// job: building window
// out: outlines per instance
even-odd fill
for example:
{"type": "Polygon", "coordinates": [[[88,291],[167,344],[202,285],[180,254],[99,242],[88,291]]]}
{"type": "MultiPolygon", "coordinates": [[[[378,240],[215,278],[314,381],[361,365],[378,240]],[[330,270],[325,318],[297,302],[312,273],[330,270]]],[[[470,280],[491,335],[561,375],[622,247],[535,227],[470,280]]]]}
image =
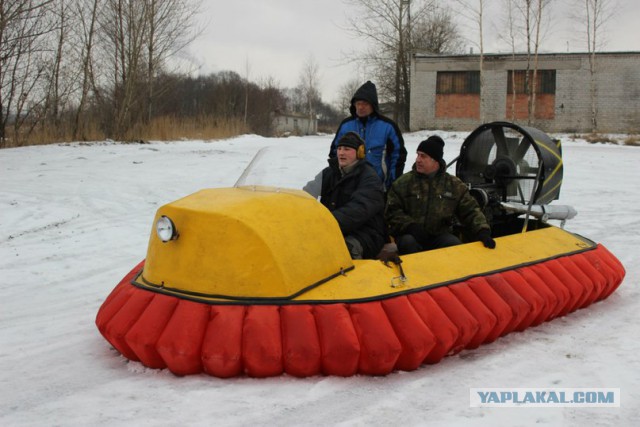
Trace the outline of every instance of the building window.
{"type": "MultiPolygon", "coordinates": [[[[556,90],[556,70],[537,70],[536,77],[535,94],[555,94],[556,90]]],[[[507,93],[514,93],[514,88],[516,94],[527,94],[527,87],[526,70],[511,70],[508,74],[508,84],[507,93]]],[[[529,84],[531,85],[533,78],[533,71],[529,70],[529,84]]]]}
{"type": "Polygon", "coordinates": [[[480,75],[479,71],[439,71],[437,74],[436,85],[435,114],[436,118],[449,119],[472,119],[477,120],[480,116],[480,75]]]}
{"type": "Polygon", "coordinates": [[[448,72],[437,72],[437,81],[436,94],[480,94],[480,71],[458,71],[448,72]]]}
{"type": "Polygon", "coordinates": [[[522,120],[531,118],[551,120],[555,118],[556,70],[538,70],[536,73],[535,96],[528,96],[527,83],[533,89],[533,71],[529,71],[529,80],[526,79],[527,74],[527,70],[510,70],[508,73],[507,84],[507,94],[505,116],[511,120],[522,120]]]}

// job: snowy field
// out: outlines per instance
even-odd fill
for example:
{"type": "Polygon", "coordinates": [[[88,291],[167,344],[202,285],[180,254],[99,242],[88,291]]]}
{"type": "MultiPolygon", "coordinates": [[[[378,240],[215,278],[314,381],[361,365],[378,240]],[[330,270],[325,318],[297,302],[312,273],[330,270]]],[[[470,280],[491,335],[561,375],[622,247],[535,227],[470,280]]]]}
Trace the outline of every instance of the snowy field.
{"type": "MultiPolygon", "coordinates": [[[[0,426],[38,426],[331,425],[465,425],[517,426],[522,425],[628,426],[636,424],[640,407],[640,292],[637,287],[640,277],[640,147],[593,145],[563,137],[565,173],[560,203],[574,205],[579,215],[565,227],[606,245],[625,265],[628,275],[618,291],[605,301],[521,333],[513,333],[477,350],[467,351],[413,372],[398,372],[384,377],[240,378],[223,380],[203,375],[177,377],[165,370],[151,370],[121,357],[100,335],[94,323],[97,310],[119,280],[144,257],[155,210],[162,205],[203,188],[233,186],[259,149],[267,146],[250,179],[299,188],[324,166],[331,136],[271,139],[251,135],[228,140],[119,145],[111,142],[0,149],[0,426]],[[470,408],[469,388],[559,387],[620,388],[621,408],[470,408]]],[[[455,158],[466,133],[438,132],[447,141],[445,160],[455,158]]],[[[433,132],[406,134],[409,170],[418,143],[433,132]]]]}

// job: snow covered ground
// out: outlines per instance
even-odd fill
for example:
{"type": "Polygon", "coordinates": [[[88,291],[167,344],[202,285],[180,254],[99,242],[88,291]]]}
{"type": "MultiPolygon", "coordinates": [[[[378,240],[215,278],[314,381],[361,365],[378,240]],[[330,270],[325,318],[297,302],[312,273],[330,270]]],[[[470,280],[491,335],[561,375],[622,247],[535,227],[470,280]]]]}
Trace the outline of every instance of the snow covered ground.
{"type": "MultiPolygon", "coordinates": [[[[121,357],[101,336],[93,323],[99,307],[120,279],[146,255],[146,246],[157,207],[202,188],[232,186],[260,148],[267,147],[251,178],[299,188],[324,166],[331,136],[277,139],[247,136],[226,140],[127,145],[110,143],[68,144],[0,150],[0,426],[73,425],[77,426],[166,425],[498,425],[632,425],[640,407],[640,292],[637,287],[640,277],[640,147],[593,145],[563,137],[565,172],[560,203],[573,205],[579,213],[566,227],[606,245],[626,266],[627,277],[617,292],[603,302],[521,333],[513,333],[489,345],[444,359],[441,363],[411,372],[398,372],[385,377],[241,378],[223,380],[203,375],[177,377],[165,370],[151,370],[121,357]],[[470,408],[470,387],[604,387],[621,389],[621,408],[470,408]]],[[[444,159],[453,160],[466,133],[438,132],[448,142],[444,159]]],[[[410,168],[417,144],[433,131],[406,134],[410,168]]]]}

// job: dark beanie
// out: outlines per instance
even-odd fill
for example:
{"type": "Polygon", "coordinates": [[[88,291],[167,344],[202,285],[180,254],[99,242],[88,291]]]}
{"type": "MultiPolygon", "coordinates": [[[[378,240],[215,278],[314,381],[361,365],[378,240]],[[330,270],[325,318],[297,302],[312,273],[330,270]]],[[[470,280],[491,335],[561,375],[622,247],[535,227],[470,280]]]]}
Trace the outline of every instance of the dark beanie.
{"type": "Polygon", "coordinates": [[[339,140],[336,147],[344,146],[352,148],[357,150],[360,145],[364,144],[364,140],[355,132],[351,131],[343,135],[339,140]]]}
{"type": "Polygon", "coordinates": [[[436,135],[433,135],[428,138],[420,143],[417,149],[418,152],[422,152],[428,155],[435,160],[439,162],[443,159],[443,151],[445,143],[442,138],[436,135]]]}

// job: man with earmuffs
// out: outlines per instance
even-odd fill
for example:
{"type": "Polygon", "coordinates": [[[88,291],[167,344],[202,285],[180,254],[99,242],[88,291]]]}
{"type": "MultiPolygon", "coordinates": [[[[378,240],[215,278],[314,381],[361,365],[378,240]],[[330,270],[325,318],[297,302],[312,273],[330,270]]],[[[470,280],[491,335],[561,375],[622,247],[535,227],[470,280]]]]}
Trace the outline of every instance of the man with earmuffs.
{"type": "Polygon", "coordinates": [[[357,259],[374,259],[385,243],[386,235],[384,219],[384,211],[385,201],[383,184],[376,171],[366,160],[366,150],[364,140],[355,132],[348,132],[339,139],[336,148],[336,156],[328,159],[329,166],[322,170],[315,179],[306,184],[303,189],[313,196],[320,197],[320,202],[333,214],[339,225],[352,258],[357,259]]]}

